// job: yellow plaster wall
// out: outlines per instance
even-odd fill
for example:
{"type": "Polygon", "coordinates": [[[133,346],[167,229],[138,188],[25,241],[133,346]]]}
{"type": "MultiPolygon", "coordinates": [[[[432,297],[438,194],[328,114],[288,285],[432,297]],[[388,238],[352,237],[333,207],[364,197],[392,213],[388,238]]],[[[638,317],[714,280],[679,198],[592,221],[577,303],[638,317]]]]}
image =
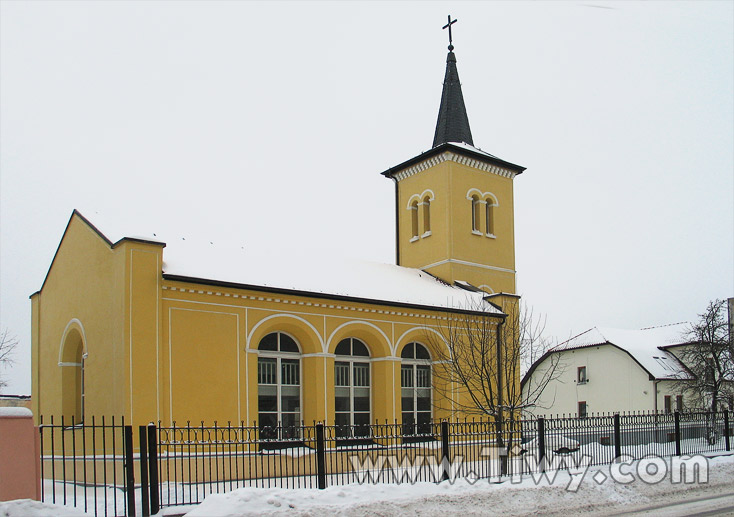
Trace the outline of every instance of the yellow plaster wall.
{"type": "MultiPolygon", "coordinates": [[[[366,304],[319,299],[314,297],[271,295],[266,293],[164,281],[163,302],[163,342],[160,372],[163,422],[170,420],[169,403],[164,399],[173,395],[173,417],[178,421],[237,417],[250,423],[258,419],[257,348],[262,337],[272,332],[283,332],[294,338],[301,348],[301,415],[306,425],[318,420],[333,424],[334,406],[334,349],[341,339],[352,337],[362,340],[370,350],[372,421],[401,420],[400,381],[400,355],[403,346],[411,341],[419,341],[430,349],[436,346],[436,334],[425,329],[436,323],[429,312],[366,304]],[[235,315],[240,327],[239,356],[236,352],[235,315]],[[240,374],[239,388],[233,380],[236,371],[240,374]],[[184,382],[186,378],[195,379],[195,385],[184,382]]],[[[436,390],[434,418],[450,417],[451,404],[443,400],[443,390],[436,390]]]]}
{"type": "MultiPolygon", "coordinates": [[[[454,204],[452,218],[455,224],[453,236],[453,252],[455,258],[471,262],[486,264],[507,269],[514,270],[515,263],[514,254],[514,222],[513,179],[475,169],[463,164],[451,162],[451,195],[454,204]],[[490,192],[497,198],[498,204],[495,208],[494,238],[471,234],[471,201],[466,197],[469,190],[475,188],[483,193],[490,192]]],[[[480,230],[484,233],[484,212],[481,216],[480,230]]]]}
{"type": "MultiPolygon", "coordinates": [[[[449,172],[449,162],[444,162],[426,170],[402,180],[398,184],[399,249],[400,265],[420,268],[443,260],[451,254],[449,237],[452,223],[452,202],[450,194],[449,172]],[[408,208],[410,200],[416,195],[420,196],[427,191],[433,191],[434,199],[431,203],[431,235],[427,237],[420,237],[412,242],[412,217],[411,212],[408,208]]],[[[423,235],[423,213],[419,208],[419,234],[423,235]]]]}
{"type": "MultiPolygon", "coordinates": [[[[181,423],[189,420],[196,423],[203,421],[207,423],[232,421],[239,422],[242,418],[239,411],[239,358],[243,349],[238,338],[239,332],[238,315],[210,309],[192,309],[171,307],[168,313],[171,332],[167,350],[168,354],[167,369],[170,420],[181,423]]],[[[156,401],[152,389],[150,399],[156,401]]]]}
{"type": "MultiPolygon", "coordinates": [[[[477,286],[487,285],[494,291],[515,292],[514,215],[513,183],[512,179],[452,161],[444,161],[399,181],[398,186],[399,249],[400,265],[424,269],[446,281],[465,280],[477,286]],[[431,205],[431,234],[414,239],[412,233],[411,212],[408,208],[412,196],[421,194],[431,190],[435,198],[431,205]],[[485,235],[485,209],[480,210],[480,236],[472,232],[472,201],[466,197],[471,189],[493,194],[499,205],[494,207],[494,236],[485,235]],[[446,260],[459,261],[448,264],[440,264],[446,260]]],[[[422,213],[419,209],[419,227],[422,227],[422,213]]]]}
{"type": "MultiPolygon", "coordinates": [[[[43,291],[32,298],[34,349],[34,401],[40,414],[59,414],[61,377],[58,365],[59,347],[65,326],[75,317],[82,323],[89,355],[86,365],[86,415],[121,415],[134,425],[160,420],[164,423],[254,421],[258,419],[257,347],[261,338],[272,332],[284,332],[296,339],[301,349],[302,418],[306,422],[319,421],[334,422],[334,349],[341,339],[352,337],[362,340],[370,350],[372,421],[392,421],[401,419],[400,383],[401,347],[411,341],[423,342],[435,356],[437,315],[444,316],[443,312],[286,294],[276,294],[171,281],[161,278],[161,265],[166,251],[159,245],[125,240],[112,248],[82,221],[73,217],[43,291]]],[[[461,413],[451,413],[452,403],[442,397],[457,393],[453,386],[445,390],[434,390],[434,418],[461,417],[461,413]]],[[[441,196],[435,192],[431,227],[439,237],[449,222],[439,214],[441,196]]]]}
{"type": "Polygon", "coordinates": [[[88,355],[85,362],[85,416],[120,415],[124,413],[128,371],[123,350],[124,302],[124,255],[104,241],[85,223],[77,216],[73,215],[60,245],[42,290],[32,297],[32,357],[34,362],[32,372],[34,415],[62,415],[61,391],[63,367],[59,366],[62,341],[65,331],[80,329],[84,337],[84,349],[88,355]]]}
{"type": "Polygon", "coordinates": [[[125,327],[129,361],[132,366],[130,373],[130,393],[127,399],[128,405],[126,413],[133,421],[154,422],[160,420],[159,401],[159,378],[158,374],[160,339],[160,291],[159,284],[162,258],[160,246],[133,242],[124,242],[120,247],[119,252],[124,254],[126,259],[126,323],[125,327]],[[149,396],[151,391],[157,394],[153,397],[149,396]]]}

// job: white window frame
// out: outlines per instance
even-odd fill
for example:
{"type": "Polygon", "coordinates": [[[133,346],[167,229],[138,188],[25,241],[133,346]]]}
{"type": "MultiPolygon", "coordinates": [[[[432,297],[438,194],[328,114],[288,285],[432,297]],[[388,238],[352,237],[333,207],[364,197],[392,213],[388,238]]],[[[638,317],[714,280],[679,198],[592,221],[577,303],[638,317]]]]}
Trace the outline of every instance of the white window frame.
{"type": "MultiPolygon", "coordinates": [[[[430,397],[430,420],[433,420],[433,402],[434,392],[432,384],[433,368],[433,362],[430,356],[430,349],[418,341],[412,341],[404,346],[415,343],[423,347],[429,354],[429,359],[401,358],[401,375],[400,379],[401,399],[401,421],[403,413],[412,412],[416,429],[419,425],[418,420],[418,394],[417,392],[419,388],[426,388],[426,386],[418,386],[417,382],[418,378],[417,374],[418,366],[429,366],[429,379],[428,386],[430,397]],[[404,411],[402,405],[402,389],[411,389],[413,400],[413,410],[409,411],[404,411]],[[403,386],[403,366],[410,366],[412,378],[413,386],[407,387],[403,386]]],[[[420,413],[426,413],[426,411],[420,411],[420,413]]]]}
{"type": "MultiPolygon", "coordinates": [[[[335,398],[337,388],[349,388],[349,411],[337,411],[335,405],[335,424],[336,422],[336,413],[349,415],[349,425],[354,427],[355,408],[354,400],[355,392],[355,388],[367,388],[369,401],[369,411],[368,424],[372,422],[373,407],[372,409],[373,400],[371,384],[372,380],[371,356],[339,355],[335,355],[335,380],[334,378],[335,398]],[[354,379],[354,368],[355,364],[367,366],[368,383],[367,386],[355,386],[354,379]],[[336,374],[337,363],[348,364],[348,385],[337,385],[337,374],[336,374]]],[[[366,344],[360,340],[359,341],[367,348],[366,344]]],[[[364,411],[359,411],[356,413],[364,413],[364,411]]],[[[358,338],[348,338],[352,340],[358,338]]]]}
{"type": "Polygon", "coordinates": [[[411,216],[411,235],[412,233],[411,242],[413,242],[420,238],[419,213],[418,203],[416,200],[409,208],[411,216]]]}
{"type": "Polygon", "coordinates": [[[492,203],[491,199],[487,199],[485,202],[485,232],[486,236],[492,238],[496,238],[495,231],[495,223],[496,213],[494,209],[496,205],[492,203]]]}
{"type": "MultiPolygon", "coordinates": [[[[280,331],[272,332],[278,334],[278,348],[280,348],[280,335],[283,334],[291,338],[297,345],[299,352],[289,352],[258,350],[257,382],[258,390],[258,406],[257,410],[258,418],[258,424],[262,426],[260,415],[262,413],[272,414],[272,411],[265,412],[261,412],[259,405],[260,386],[275,386],[277,407],[276,416],[276,425],[281,426],[283,421],[282,394],[283,383],[282,382],[282,359],[294,360],[298,360],[298,382],[299,404],[295,427],[300,428],[303,417],[303,374],[302,369],[303,367],[301,347],[297,340],[289,334],[280,331]],[[276,384],[262,384],[260,381],[260,358],[272,358],[276,359],[276,384]]],[[[296,386],[293,384],[287,384],[284,386],[296,386]]],[[[294,413],[290,411],[285,413],[290,414],[294,413]]]]}

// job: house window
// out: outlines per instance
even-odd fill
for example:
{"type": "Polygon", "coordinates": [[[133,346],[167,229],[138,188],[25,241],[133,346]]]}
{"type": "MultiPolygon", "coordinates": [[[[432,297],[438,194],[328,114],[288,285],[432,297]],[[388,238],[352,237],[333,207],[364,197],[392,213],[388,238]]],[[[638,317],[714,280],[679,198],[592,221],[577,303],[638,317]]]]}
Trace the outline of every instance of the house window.
{"type": "Polygon", "coordinates": [[[418,204],[416,200],[410,205],[411,218],[412,238],[418,238],[419,234],[418,217],[418,204]]]}
{"type": "Polygon", "coordinates": [[[581,418],[586,418],[587,416],[587,402],[585,401],[579,401],[578,404],[578,417],[581,418]]]}
{"type": "Polygon", "coordinates": [[[335,350],[335,411],[336,436],[340,438],[359,437],[369,436],[370,410],[370,374],[369,351],[363,342],[355,338],[348,338],[341,341],[335,350]]]}
{"type": "Polygon", "coordinates": [[[485,207],[486,215],[486,235],[494,235],[494,206],[489,198],[486,202],[486,209],[485,207]]]}
{"type": "Polygon", "coordinates": [[[683,396],[681,395],[677,395],[676,398],[676,411],[681,412],[682,412],[684,408],[683,405],[683,396]]]}
{"type": "Polygon", "coordinates": [[[425,346],[415,342],[411,342],[404,347],[401,354],[402,361],[401,370],[401,396],[403,431],[405,435],[426,434],[430,433],[430,425],[432,413],[431,368],[430,355],[425,346]]]}
{"type": "Polygon", "coordinates": [[[471,199],[472,230],[474,232],[479,232],[480,218],[480,205],[481,203],[477,195],[473,195],[471,199]]]}
{"type": "Polygon", "coordinates": [[[577,380],[578,384],[585,384],[587,381],[587,373],[585,365],[577,368],[577,380]]]}
{"type": "Polygon", "coordinates": [[[431,233],[430,207],[430,198],[426,197],[423,202],[423,208],[424,236],[428,236],[426,235],[431,233]]]}
{"type": "Polygon", "coordinates": [[[299,425],[301,420],[300,367],[300,350],[295,340],[284,333],[276,332],[267,335],[260,341],[258,363],[258,414],[261,439],[285,439],[299,436],[299,425]]]}
{"type": "Polygon", "coordinates": [[[665,397],[664,395],[664,409],[665,413],[671,413],[672,411],[672,398],[670,395],[666,395],[665,397]]]}

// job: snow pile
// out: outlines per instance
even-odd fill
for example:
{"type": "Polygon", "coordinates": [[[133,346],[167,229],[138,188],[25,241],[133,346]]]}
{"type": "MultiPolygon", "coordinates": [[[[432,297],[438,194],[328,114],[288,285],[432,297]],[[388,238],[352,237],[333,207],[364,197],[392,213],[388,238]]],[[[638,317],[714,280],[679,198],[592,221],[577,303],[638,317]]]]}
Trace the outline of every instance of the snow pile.
{"type": "Polygon", "coordinates": [[[0,502],[0,517],[66,517],[87,516],[82,510],[68,506],[57,505],[28,499],[21,499],[7,502],[0,502]]]}
{"type": "MultiPolygon", "coordinates": [[[[188,513],[187,517],[209,517],[275,515],[328,515],[336,513],[340,515],[442,515],[459,513],[469,515],[504,514],[508,515],[569,514],[630,511],[635,508],[662,502],[669,503],[687,500],[692,497],[709,496],[729,492],[734,479],[734,456],[723,456],[710,459],[708,483],[683,484],[671,482],[671,475],[658,484],[647,484],[638,479],[628,484],[617,483],[608,478],[599,484],[594,478],[597,471],[609,475],[608,465],[589,468],[575,492],[566,490],[573,478],[567,471],[558,472],[551,482],[545,477],[536,485],[531,476],[524,476],[520,483],[513,484],[508,478],[501,483],[490,483],[484,479],[472,484],[463,479],[451,484],[447,482],[439,483],[356,485],[331,487],[324,490],[261,489],[245,488],[225,494],[211,495],[200,505],[188,513]]],[[[635,473],[638,461],[623,470],[635,473]]]]}
{"type": "Polygon", "coordinates": [[[9,418],[32,418],[33,414],[31,410],[23,407],[0,407],[0,417],[9,418]]]}
{"type": "MultiPolygon", "coordinates": [[[[620,472],[633,475],[633,481],[626,484],[613,481],[609,465],[552,472],[535,482],[529,474],[516,483],[505,477],[500,484],[482,479],[473,484],[464,479],[458,479],[454,483],[378,484],[336,486],[325,489],[243,488],[228,493],[210,495],[198,506],[176,506],[165,508],[156,515],[160,517],[184,514],[188,517],[221,517],[275,515],[329,515],[358,516],[375,514],[388,516],[415,515],[472,515],[503,514],[509,516],[540,515],[577,515],[583,513],[609,515],[659,507],[658,516],[675,514],[666,505],[697,501],[694,511],[677,508],[678,516],[709,510],[716,505],[731,505],[732,487],[734,483],[734,455],[708,458],[708,479],[704,482],[675,482],[670,470],[660,483],[650,484],[642,482],[639,473],[648,468],[641,462],[625,463],[620,472]]],[[[93,509],[87,514],[78,509],[28,500],[0,502],[0,517],[70,517],[93,514],[93,509]]],[[[136,506],[140,512],[140,499],[136,496],[136,506]]]]}

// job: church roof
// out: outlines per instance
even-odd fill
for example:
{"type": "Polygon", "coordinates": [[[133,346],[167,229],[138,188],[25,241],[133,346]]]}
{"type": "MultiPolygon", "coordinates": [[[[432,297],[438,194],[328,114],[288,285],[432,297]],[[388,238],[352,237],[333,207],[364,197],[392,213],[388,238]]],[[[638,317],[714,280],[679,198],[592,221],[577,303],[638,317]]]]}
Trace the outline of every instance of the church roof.
{"type": "Polygon", "coordinates": [[[460,83],[456,62],[456,57],[453,51],[449,51],[447,56],[445,76],[437,123],[432,148],[447,142],[462,142],[473,145],[473,141],[460,83]]]}
{"type": "Polygon", "coordinates": [[[450,45],[446,65],[446,69],[441,99],[432,148],[381,173],[387,177],[392,177],[396,173],[413,165],[448,151],[495,166],[508,169],[515,174],[521,174],[526,168],[499,158],[474,146],[458,74],[453,46],[450,45]]]}
{"type": "MultiPolygon", "coordinates": [[[[325,259],[313,257],[308,253],[301,253],[296,256],[291,252],[278,253],[269,248],[268,253],[259,253],[248,247],[231,242],[215,242],[143,229],[126,228],[126,223],[118,218],[107,218],[98,213],[92,213],[92,219],[88,219],[75,209],[73,216],[78,215],[113,247],[125,239],[164,244],[162,274],[166,279],[257,290],[296,296],[300,295],[397,306],[455,311],[481,311],[502,316],[502,312],[484,300],[485,293],[477,293],[449,285],[418,269],[361,260],[331,257],[325,259]]],[[[144,223],[149,228],[153,227],[150,223],[144,223]]]]}

